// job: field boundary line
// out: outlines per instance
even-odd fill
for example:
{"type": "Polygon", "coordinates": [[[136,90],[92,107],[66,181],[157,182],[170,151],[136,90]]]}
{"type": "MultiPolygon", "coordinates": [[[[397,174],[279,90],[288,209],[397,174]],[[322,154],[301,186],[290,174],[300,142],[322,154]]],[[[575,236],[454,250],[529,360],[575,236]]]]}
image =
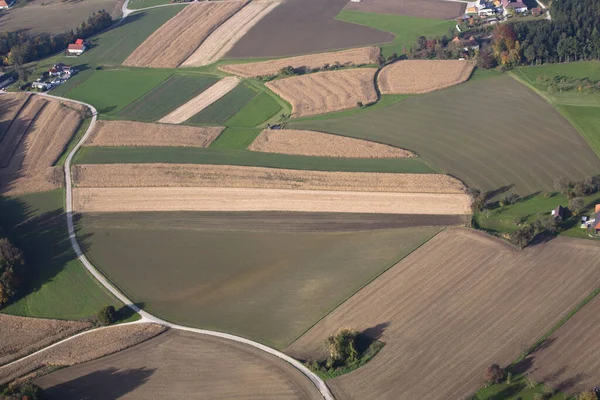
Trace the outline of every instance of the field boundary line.
{"type": "Polygon", "coordinates": [[[68,101],[88,107],[92,113],[92,119],[84,135],[69,153],[64,165],[65,181],[65,208],[68,232],[71,245],[81,263],[109,292],[131,309],[142,317],[137,323],[146,322],[152,322],[170,328],[211,336],[218,337],[245,344],[266,352],[288,363],[306,377],[317,389],[325,400],[336,400],[324,381],[297,360],[281,352],[256,341],[226,333],[178,325],[156,317],[140,308],[127,297],[118,289],[89,261],[79,245],[74,228],[71,168],[71,163],[74,156],[94,130],[98,112],[91,104],[47,94],[36,94],[41,96],[64,101],[68,101]]]}

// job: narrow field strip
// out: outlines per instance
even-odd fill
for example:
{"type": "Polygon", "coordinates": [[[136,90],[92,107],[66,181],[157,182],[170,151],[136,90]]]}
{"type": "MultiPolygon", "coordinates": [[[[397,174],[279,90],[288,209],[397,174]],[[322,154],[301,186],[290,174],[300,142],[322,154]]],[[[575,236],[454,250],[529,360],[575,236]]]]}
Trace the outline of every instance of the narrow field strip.
{"type": "Polygon", "coordinates": [[[240,83],[240,79],[236,77],[226,77],[221,80],[191,100],[158,121],[162,123],[179,124],[186,121],[218,100],[224,96],[236,87],[240,83]]]}
{"type": "Polygon", "coordinates": [[[0,100],[0,143],[4,137],[12,122],[16,116],[21,110],[26,103],[30,95],[27,93],[25,94],[21,94],[1,95],[0,100]]]}
{"type": "Polygon", "coordinates": [[[219,60],[253,27],[264,17],[281,3],[261,0],[254,0],[240,10],[216,29],[200,46],[190,57],[181,64],[182,67],[194,67],[207,65],[219,60]]]}
{"type": "Polygon", "coordinates": [[[442,89],[462,83],[469,79],[475,66],[474,62],[463,60],[400,60],[383,68],[378,76],[378,83],[381,93],[386,94],[420,94],[442,89]]]}
{"type": "Polygon", "coordinates": [[[279,189],[239,188],[170,188],[151,187],[147,188],[73,188],[73,208],[78,212],[170,211],[289,211],[312,212],[340,212],[359,213],[459,215],[470,213],[470,197],[465,194],[435,194],[333,191],[318,191],[279,189]]]}

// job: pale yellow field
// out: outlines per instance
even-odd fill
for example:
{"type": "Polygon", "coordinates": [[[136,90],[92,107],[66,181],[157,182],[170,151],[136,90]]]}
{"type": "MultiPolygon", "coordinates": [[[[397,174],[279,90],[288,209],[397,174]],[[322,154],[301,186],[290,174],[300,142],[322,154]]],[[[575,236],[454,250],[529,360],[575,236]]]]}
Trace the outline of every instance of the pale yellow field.
{"type": "Polygon", "coordinates": [[[276,80],[266,83],[268,87],[292,105],[292,117],[296,118],[342,110],[357,107],[357,103],[361,102],[366,105],[377,100],[377,96],[374,85],[374,78],[377,68],[361,68],[359,69],[351,69],[321,72],[276,80]]]}
{"type": "Polygon", "coordinates": [[[439,234],[368,285],[322,320],[288,348],[286,352],[301,359],[323,357],[323,340],[343,326],[376,333],[386,345],[368,364],[346,375],[327,381],[337,399],[420,399],[441,400],[465,398],[483,386],[482,373],[492,362],[505,366],[517,359],[523,345],[531,346],[600,284],[600,265],[597,260],[600,243],[562,237],[518,251],[504,242],[477,231],[465,229],[449,229],[439,234]]]}
{"type": "Polygon", "coordinates": [[[267,129],[260,134],[248,148],[248,150],[273,153],[312,156],[356,158],[405,158],[414,156],[413,152],[391,146],[363,140],[319,132],[302,130],[267,129]]]}
{"type": "Polygon", "coordinates": [[[419,94],[441,89],[462,83],[469,79],[475,66],[474,62],[463,60],[401,60],[384,67],[378,76],[378,82],[379,88],[382,94],[419,94]]]}
{"type": "Polygon", "coordinates": [[[252,77],[276,75],[281,69],[290,66],[297,68],[306,68],[311,69],[322,68],[327,64],[331,67],[337,63],[343,66],[357,66],[369,64],[375,64],[380,54],[380,48],[373,46],[352,49],[340,51],[305,55],[251,63],[231,64],[220,66],[219,69],[242,77],[252,77]]]}

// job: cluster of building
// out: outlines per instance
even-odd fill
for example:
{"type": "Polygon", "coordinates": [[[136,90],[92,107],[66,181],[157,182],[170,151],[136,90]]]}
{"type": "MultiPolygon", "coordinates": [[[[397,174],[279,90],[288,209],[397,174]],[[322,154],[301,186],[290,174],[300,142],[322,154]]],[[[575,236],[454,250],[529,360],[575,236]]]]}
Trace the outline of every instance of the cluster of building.
{"type": "Polygon", "coordinates": [[[499,15],[506,16],[510,14],[519,14],[527,12],[528,10],[527,6],[520,0],[476,0],[478,1],[468,2],[467,5],[465,15],[467,16],[471,16],[475,15],[483,17],[491,17],[499,15]]]}
{"type": "Polygon", "coordinates": [[[5,0],[0,0],[0,10],[4,9],[8,9],[13,5],[15,1],[5,0]]]}
{"type": "Polygon", "coordinates": [[[73,68],[69,66],[62,63],[59,63],[54,65],[51,69],[42,76],[32,83],[32,88],[37,89],[44,91],[50,90],[54,87],[59,85],[72,77],[77,71],[73,68]]]}

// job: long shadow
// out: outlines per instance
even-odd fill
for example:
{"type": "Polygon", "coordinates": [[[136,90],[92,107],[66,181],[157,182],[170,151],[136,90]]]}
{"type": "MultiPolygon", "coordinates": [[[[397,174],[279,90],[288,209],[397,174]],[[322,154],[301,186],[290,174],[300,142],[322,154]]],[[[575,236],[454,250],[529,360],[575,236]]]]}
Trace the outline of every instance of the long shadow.
{"type": "Polygon", "coordinates": [[[366,329],[359,333],[356,339],[356,349],[359,354],[363,354],[374,342],[380,339],[383,333],[389,326],[391,322],[385,322],[376,325],[376,326],[366,329]]]}
{"type": "MultiPolygon", "coordinates": [[[[125,398],[125,396],[148,381],[157,369],[143,367],[134,369],[119,370],[113,367],[101,370],[95,371],[71,380],[48,387],[47,384],[44,392],[45,398],[49,399],[72,400],[79,400],[83,399],[90,400],[107,400],[125,398]]],[[[66,374],[71,371],[76,372],[78,367],[73,367],[56,373],[58,376],[66,374]]],[[[48,381],[52,379],[52,374],[43,379],[48,381]]]]}

